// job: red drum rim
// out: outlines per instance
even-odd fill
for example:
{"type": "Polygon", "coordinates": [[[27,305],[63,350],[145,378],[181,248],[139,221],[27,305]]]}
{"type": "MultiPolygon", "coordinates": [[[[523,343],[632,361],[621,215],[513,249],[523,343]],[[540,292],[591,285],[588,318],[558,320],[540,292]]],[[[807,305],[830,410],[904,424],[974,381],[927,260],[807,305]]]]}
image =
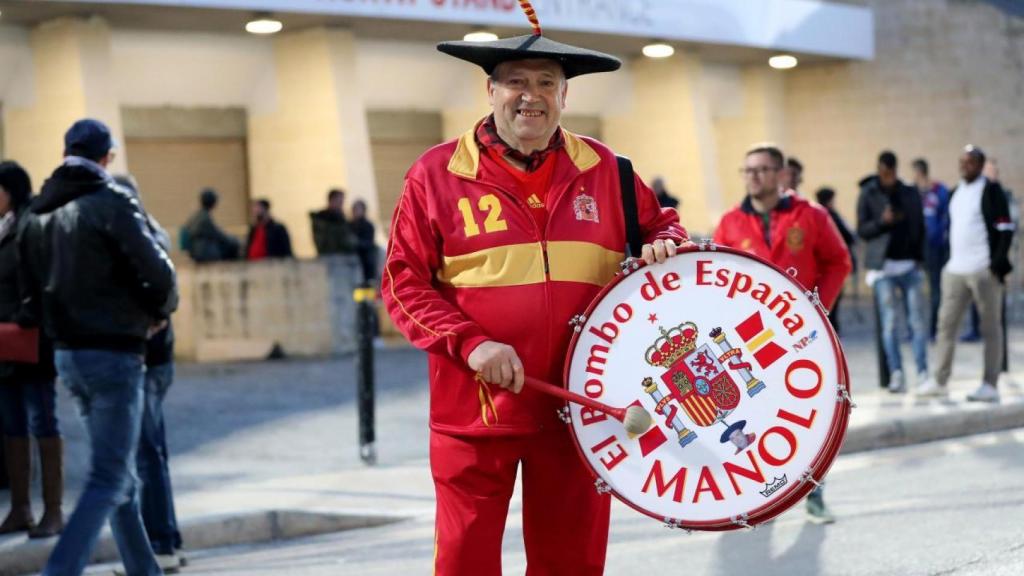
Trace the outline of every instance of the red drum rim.
{"type": "MultiPolygon", "coordinates": [[[[670,518],[636,504],[608,485],[606,490],[627,506],[672,528],[706,531],[724,531],[753,526],[766,522],[794,506],[820,483],[837,457],[846,434],[852,402],[849,385],[849,370],[841,344],[822,306],[815,304],[814,309],[823,322],[831,343],[837,367],[838,387],[837,406],[824,443],[810,464],[809,477],[801,478],[795,487],[786,490],[783,496],[747,512],[744,516],[701,521],[670,518]]],[[[696,252],[705,254],[717,252],[730,254],[755,261],[776,271],[804,295],[816,294],[803,287],[794,277],[771,262],[755,254],[707,242],[680,247],[677,255],[696,252]]],[[[640,259],[633,259],[594,298],[583,313],[584,317],[589,319],[595,309],[610,292],[624,280],[648,266],[640,259]]],[[[573,357],[582,331],[576,330],[571,338],[566,357],[561,386],[568,389],[573,357]]],[[[567,425],[572,429],[572,439],[578,455],[598,483],[604,482],[586,457],[574,424],[570,421],[567,425]]]]}

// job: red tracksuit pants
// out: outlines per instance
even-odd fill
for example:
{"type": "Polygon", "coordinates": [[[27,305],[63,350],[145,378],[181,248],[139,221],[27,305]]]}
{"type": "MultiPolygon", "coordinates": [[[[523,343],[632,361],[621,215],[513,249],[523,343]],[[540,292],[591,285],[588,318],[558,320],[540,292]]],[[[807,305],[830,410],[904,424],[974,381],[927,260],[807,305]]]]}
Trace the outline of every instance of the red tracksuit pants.
{"type": "Polygon", "coordinates": [[[437,500],[434,572],[436,576],[501,576],[502,539],[518,466],[522,464],[523,527],[528,576],[591,576],[603,574],[609,526],[610,497],[596,492],[592,475],[580,458],[567,427],[559,427],[523,437],[460,437],[430,432],[430,459],[437,500]]]}

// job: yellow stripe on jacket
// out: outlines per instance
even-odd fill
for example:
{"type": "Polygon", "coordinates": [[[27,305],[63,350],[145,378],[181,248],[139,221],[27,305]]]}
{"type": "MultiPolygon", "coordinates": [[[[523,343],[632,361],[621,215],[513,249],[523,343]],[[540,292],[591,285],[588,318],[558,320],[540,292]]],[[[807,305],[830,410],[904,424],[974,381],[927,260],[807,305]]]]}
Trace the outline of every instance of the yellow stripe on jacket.
{"type": "MultiPolygon", "coordinates": [[[[463,255],[445,257],[437,274],[438,280],[457,288],[499,287],[516,286],[545,282],[543,248],[540,243],[524,243],[489,248],[463,255]]],[[[547,244],[550,274],[551,281],[576,282],[604,286],[614,277],[624,256],[623,252],[617,252],[589,242],[569,241],[554,241],[547,244]]]]}

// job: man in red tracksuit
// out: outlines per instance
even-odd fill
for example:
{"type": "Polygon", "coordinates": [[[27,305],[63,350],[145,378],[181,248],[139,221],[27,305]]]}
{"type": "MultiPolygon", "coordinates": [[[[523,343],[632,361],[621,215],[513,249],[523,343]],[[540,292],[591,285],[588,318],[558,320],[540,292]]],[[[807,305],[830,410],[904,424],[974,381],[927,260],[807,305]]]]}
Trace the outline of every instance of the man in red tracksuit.
{"type": "MultiPolygon", "coordinates": [[[[819,205],[813,204],[780,186],[779,175],[785,164],[784,154],[777,147],[765,144],[756,146],[747,152],[742,170],[748,195],[740,204],[722,217],[713,237],[714,243],[747,251],[771,262],[784,271],[796,270],[795,279],[808,290],[816,290],[823,305],[828,309],[832,308],[853,266],[845,243],[826,209],[819,205]]],[[[835,521],[823,502],[823,487],[818,487],[807,498],[807,511],[811,521],[825,523],[835,521]]]]}
{"type": "MultiPolygon", "coordinates": [[[[572,330],[569,323],[616,274],[627,244],[616,157],[604,144],[565,131],[558,126],[570,76],[617,69],[620,62],[609,56],[551,41],[536,34],[488,43],[451,42],[439,45],[440,50],[481,65],[489,75],[487,87],[493,113],[457,139],[428,150],[410,169],[394,216],[382,281],[383,299],[394,322],[413,344],[429,351],[430,401],[430,459],[437,499],[434,568],[436,575],[500,576],[502,535],[517,473],[522,466],[523,528],[529,576],[603,574],[609,522],[609,497],[595,492],[594,479],[577,452],[567,426],[556,417],[560,402],[523,386],[524,373],[549,382],[560,382],[572,330]]],[[[674,209],[660,209],[655,195],[639,178],[634,178],[644,260],[664,261],[686,237],[674,209]]]]}

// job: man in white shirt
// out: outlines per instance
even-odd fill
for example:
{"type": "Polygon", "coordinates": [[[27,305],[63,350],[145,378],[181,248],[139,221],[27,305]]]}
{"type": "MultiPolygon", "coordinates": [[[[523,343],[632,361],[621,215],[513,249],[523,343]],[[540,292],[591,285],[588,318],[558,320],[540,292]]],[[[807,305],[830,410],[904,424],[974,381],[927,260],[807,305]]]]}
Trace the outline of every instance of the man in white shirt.
{"type": "Polygon", "coordinates": [[[942,299],[939,311],[937,346],[938,364],[934,384],[930,382],[918,388],[918,394],[924,396],[945,396],[951,371],[957,328],[969,303],[973,300],[980,314],[980,324],[984,350],[984,376],[979,388],[967,396],[970,401],[998,402],[999,396],[996,385],[1003,355],[1001,309],[1004,279],[1012,268],[1008,256],[1014,228],[1004,193],[999,184],[988,180],[981,174],[986,160],[982,149],[968,144],[959,160],[962,180],[950,193],[950,258],[942,273],[942,299]]]}

